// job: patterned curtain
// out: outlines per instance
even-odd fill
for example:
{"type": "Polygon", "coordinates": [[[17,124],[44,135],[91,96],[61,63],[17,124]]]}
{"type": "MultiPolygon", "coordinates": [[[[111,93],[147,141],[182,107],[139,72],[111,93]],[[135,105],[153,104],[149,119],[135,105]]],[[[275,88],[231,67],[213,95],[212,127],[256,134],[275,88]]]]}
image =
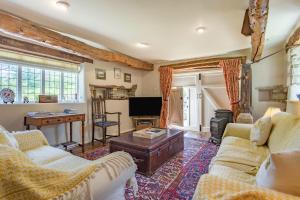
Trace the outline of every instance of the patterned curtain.
{"type": "Polygon", "coordinates": [[[170,67],[160,67],[159,72],[160,70],[160,86],[162,94],[163,99],[161,111],[160,120],[160,128],[167,128],[168,114],[168,103],[172,85],[172,81],[173,69],[170,67]]]}
{"type": "Polygon", "coordinates": [[[236,118],[239,113],[239,79],[241,68],[241,60],[239,59],[230,59],[228,60],[224,60],[220,61],[219,65],[223,70],[225,81],[227,93],[230,101],[231,107],[232,112],[233,110],[234,119],[236,119],[236,118]]]}

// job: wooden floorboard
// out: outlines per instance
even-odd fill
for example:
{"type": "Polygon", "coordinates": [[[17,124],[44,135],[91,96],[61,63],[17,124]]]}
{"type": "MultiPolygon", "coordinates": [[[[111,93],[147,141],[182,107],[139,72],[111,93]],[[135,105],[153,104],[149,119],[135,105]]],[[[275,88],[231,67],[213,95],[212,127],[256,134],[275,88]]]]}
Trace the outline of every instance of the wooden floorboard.
{"type": "MultiPolygon", "coordinates": [[[[93,146],[91,142],[90,143],[86,143],[84,147],[85,147],[85,152],[83,153],[86,153],[94,150],[100,147],[104,147],[106,145],[103,145],[103,143],[99,141],[96,141],[95,139],[94,144],[93,146]]],[[[74,148],[73,147],[72,152],[73,154],[78,156],[82,156],[82,150],[81,146],[78,146],[74,148]]],[[[108,145],[108,144],[109,143],[105,144],[108,145]]]]}

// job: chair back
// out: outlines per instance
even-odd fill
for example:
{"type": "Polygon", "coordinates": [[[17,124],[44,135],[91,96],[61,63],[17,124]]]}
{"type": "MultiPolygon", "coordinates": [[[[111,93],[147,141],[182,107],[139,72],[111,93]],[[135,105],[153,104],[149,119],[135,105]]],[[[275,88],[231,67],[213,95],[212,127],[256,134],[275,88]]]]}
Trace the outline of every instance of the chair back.
{"type": "Polygon", "coordinates": [[[92,120],[94,121],[98,119],[102,119],[106,117],[105,112],[106,114],[106,106],[105,99],[101,96],[97,97],[99,98],[92,98],[91,107],[92,105],[92,120]]]}

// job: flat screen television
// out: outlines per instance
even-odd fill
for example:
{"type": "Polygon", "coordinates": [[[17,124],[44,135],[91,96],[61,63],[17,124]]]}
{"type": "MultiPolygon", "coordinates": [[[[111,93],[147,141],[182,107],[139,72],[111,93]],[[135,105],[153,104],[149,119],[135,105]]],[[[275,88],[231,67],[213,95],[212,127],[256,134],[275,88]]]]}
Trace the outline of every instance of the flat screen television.
{"type": "Polygon", "coordinates": [[[161,109],[162,103],[162,97],[130,97],[129,100],[129,116],[160,116],[161,109]]]}

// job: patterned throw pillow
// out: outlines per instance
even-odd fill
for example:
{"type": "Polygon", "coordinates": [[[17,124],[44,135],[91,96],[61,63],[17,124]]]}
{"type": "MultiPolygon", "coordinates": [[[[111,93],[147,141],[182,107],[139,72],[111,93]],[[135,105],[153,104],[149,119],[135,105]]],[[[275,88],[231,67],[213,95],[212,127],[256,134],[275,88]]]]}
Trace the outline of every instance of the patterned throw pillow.
{"type": "Polygon", "coordinates": [[[256,184],[259,186],[276,190],[282,192],[298,196],[300,196],[300,174],[299,170],[300,160],[300,151],[291,151],[287,152],[277,153],[272,153],[263,163],[260,168],[256,176],[256,184]]]}
{"type": "Polygon", "coordinates": [[[17,141],[13,135],[2,126],[0,124],[0,144],[2,144],[10,146],[14,148],[18,149],[19,146],[17,141]]]}
{"type": "Polygon", "coordinates": [[[271,131],[272,125],[271,117],[261,117],[263,118],[258,119],[254,125],[251,129],[250,136],[250,141],[254,143],[258,146],[260,145],[264,145],[267,141],[269,137],[271,131]]]}

